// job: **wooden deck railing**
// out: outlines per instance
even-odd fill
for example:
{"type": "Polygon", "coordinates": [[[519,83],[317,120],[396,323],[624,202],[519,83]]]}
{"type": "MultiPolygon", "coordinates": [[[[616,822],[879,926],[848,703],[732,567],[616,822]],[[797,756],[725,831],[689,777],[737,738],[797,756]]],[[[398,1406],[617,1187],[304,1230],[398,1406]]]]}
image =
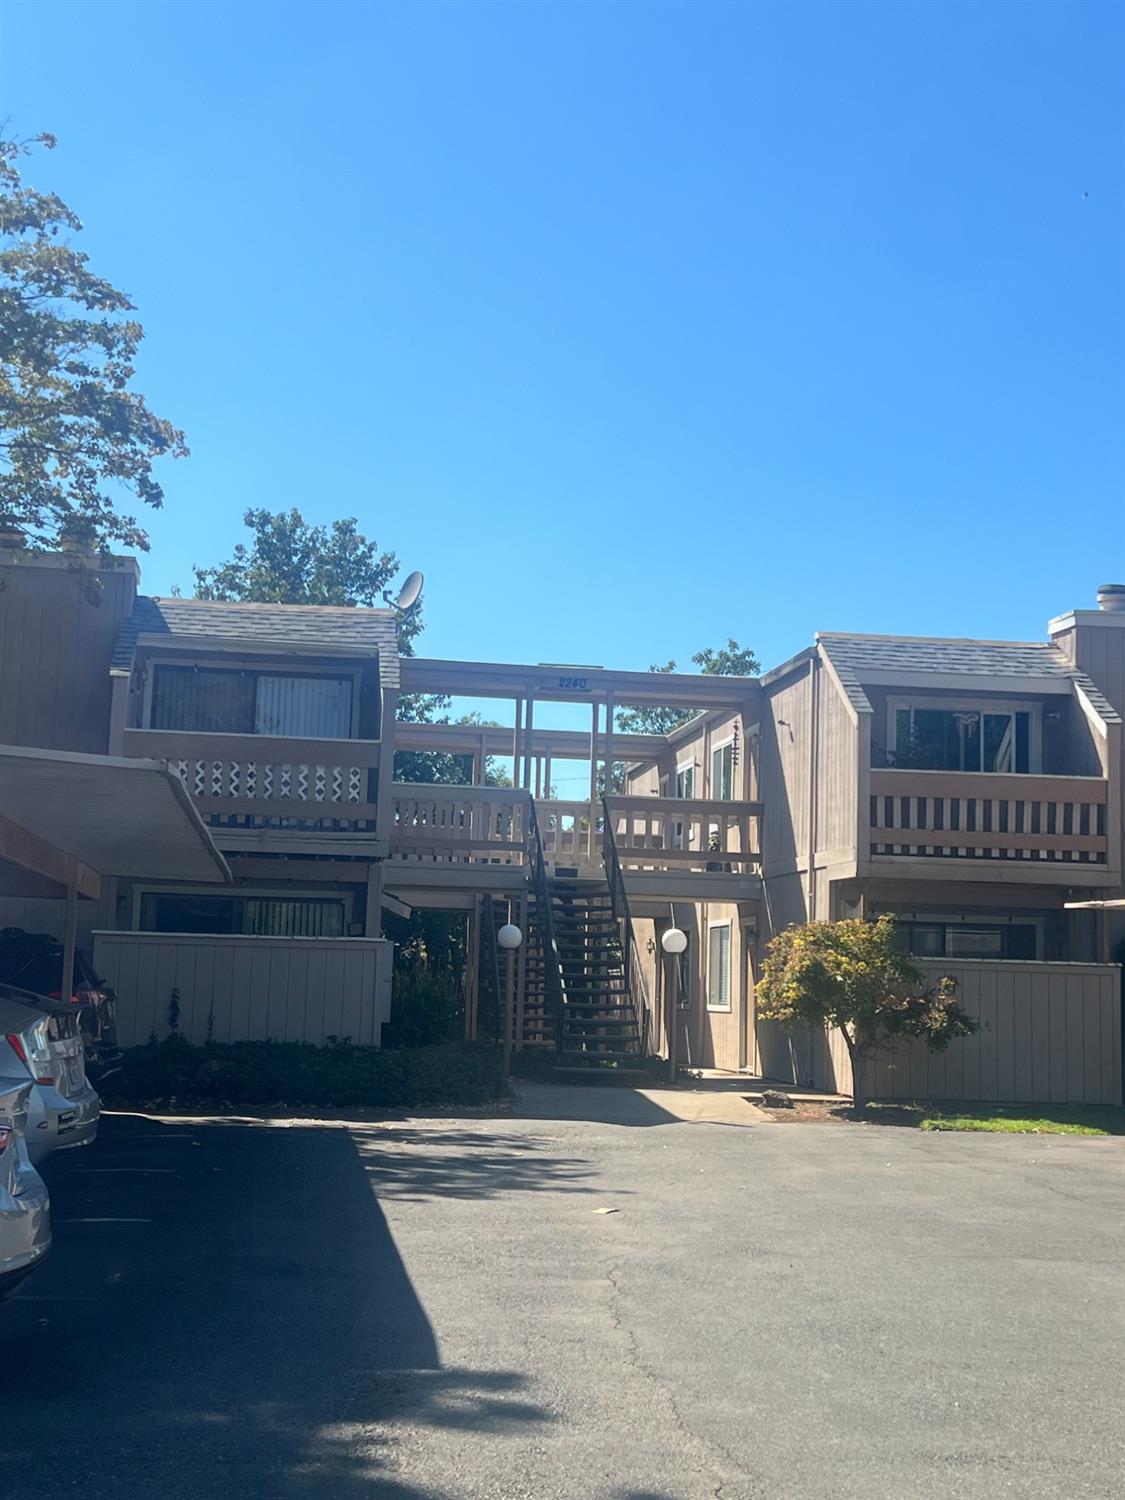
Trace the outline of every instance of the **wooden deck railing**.
{"type": "Polygon", "coordinates": [[[202,816],[211,823],[320,831],[372,831],[376,815],[374,778],[369,774],[380,765],[379,741],[340,739],[309,739],[262,735],[125,729],[124,750],[128,757],[164,759],[184,782],[202,816]]]}
{"type": "Polygon", "coordinates": [[[618,858],[624,868],[700,870],[704,872],[729,867],[737,872],[751,869],[760,862],[759,822],[763,804],[756,802],[614,796],[605,800],[606,815],[612,820],[612,832],[618,858]]]}
{"type": "MultiPolygon", "coordinates": [[[[760,861],[757,824],[760,803],[692,801],[646,797],[614,797],[606,800],[594,823],[594,860],[601,862],[605,817],[611,818],[617,857],[623,869],[693,871],[748,870],[760,861]]],[[[395,783],[390,857],[418,862],[464,864],[492,863],[525,864],[531,803],[527,791],[478,787],[455,788],[395,783]]],[[[535,807],[543,854],[554,865],[589,864],[591,805],[585,801],[536,800],[535,807]]]]}
{"type": "Polygon", "coordinates": [[[1101,778],[894,770],[871,771],[870,824],[870,855],[900,856],[1063,863],[1108,864],[1109,854],[1107,831],[1108,782],[1101,778]]]}
{"type": "Polygon", "coordinates": [[[389,834],[392,859],[435,864],[523,864],[526,859],[530,797],[526,791],[483,787],[450,787],[396,783],[392,801],[393,819],[389,834]]]}

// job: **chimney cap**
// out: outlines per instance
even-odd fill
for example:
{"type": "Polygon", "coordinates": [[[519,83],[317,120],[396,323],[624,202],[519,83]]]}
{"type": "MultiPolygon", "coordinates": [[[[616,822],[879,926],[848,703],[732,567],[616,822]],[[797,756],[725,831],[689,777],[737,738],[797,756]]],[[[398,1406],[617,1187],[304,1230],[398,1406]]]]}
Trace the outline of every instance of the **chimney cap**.
{"type": "Polygon", "coordinates": [[[1125,611],[1125,584],[1119,583],[1103,583],[1098,586],[1097,595],[1099,608],[1106,611],[1125,611]]]}

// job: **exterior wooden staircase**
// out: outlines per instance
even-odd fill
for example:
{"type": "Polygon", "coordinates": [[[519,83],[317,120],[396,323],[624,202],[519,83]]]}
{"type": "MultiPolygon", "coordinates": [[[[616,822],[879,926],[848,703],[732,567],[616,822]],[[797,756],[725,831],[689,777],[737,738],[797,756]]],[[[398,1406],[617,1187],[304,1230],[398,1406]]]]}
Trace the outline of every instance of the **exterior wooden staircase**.
{"type": "MultiPolygon", "coordinates": [[[[645,1072],[647,1008],[643,977],[632,942],[632,925],[620,870],[614,858],[606,861],[606,879],[581,879],[576,875],[548,874],[533,807],[529,841],[528,929],[519,961],[524,965],[523,1001],[516,1017],[516,1046],[543,1051],[554,1048],[556,1073],[602,1075],[608,1079],[645,1072]]],[[[506,963],[495,936],[507,918],[507,902],[489,897],[482,905],[480,1008],[482,1034],[498,1038],[502,1034],[506,963]]]]}
{"type": "Polygon", "coordinates": [[[636,1070],[642,1058],[641,1027],[627,972],[620,922],[614,911],[609,884],[557,876],[549,882],[552,924],[562,983],[562,1001],[556,1029],[557,1072],[578,1073],[611,1070],[618,1074],[636,1070]]]}

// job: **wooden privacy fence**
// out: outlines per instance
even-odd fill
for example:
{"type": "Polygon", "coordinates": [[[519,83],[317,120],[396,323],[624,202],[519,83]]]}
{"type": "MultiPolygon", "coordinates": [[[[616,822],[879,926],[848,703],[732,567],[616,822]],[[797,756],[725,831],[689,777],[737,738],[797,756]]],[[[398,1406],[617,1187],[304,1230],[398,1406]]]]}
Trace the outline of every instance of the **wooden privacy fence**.
{"type": "Polygon", "coordinates": [[[170,1032],[170,1007],[174,990],[179,1008],[178,1032],[191,1043],[205,1043],[209,1031],[214,1042],[249,1040],[304,1041],[323,1045],[329,1037],[348,1038],[356,1045],[380,1045],[382,1023],[389,1019],[393,944],[381,939],[314,939],[100,931],[94,934],[95,969],[118,991],[118,1028],[122,1046],[142,1045],[154,1034],[161,1040],[170,1032]]]}
{"type": "MultiPolygon", "coordinates": [[[[957,980],[957,1002],[981,1024],[977,1035],[954,1041],[944,1053],[930,1053],[920,1041],[877,1054],[869,1084],[871,1097],[889,1100],[956,1100],[1005,1103],[1121,1104],[1122,1100],[1121,970],[1118,966],[1074,963],[916,960],[929,983],[946,974],[957,980]]],[[[851,1091],[851,1074],[845,1045],[837,1032],[830,1035],[815,1071],[823,1074],[826,1085],[846,1094],[851,1091]]]]}

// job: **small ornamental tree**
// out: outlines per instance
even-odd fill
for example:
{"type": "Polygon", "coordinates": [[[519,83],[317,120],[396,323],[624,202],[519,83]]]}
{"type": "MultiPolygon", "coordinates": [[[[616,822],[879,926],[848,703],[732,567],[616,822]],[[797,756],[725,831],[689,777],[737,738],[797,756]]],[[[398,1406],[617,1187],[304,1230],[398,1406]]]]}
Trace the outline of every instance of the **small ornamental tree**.
{"type": "Polygon", "coordinates": [[[786,929],[771,941],[758,994],[758,1015],[793,1030],[802,1027],[837,1027],[845,1040],[852,1066],[854,1107],[861,1110],[867,1103],[867,1070],[872,1053],[902,1038],[921,1039],[931,1051],[943,1051],[954,1038],[975,1034],[979,1024],[954,1002],[956,981],[947,975],[928,987],[919,971],[896,945],[894,918],[887,914],[873,923],[861,920],[814,922],[786,929]]]}

